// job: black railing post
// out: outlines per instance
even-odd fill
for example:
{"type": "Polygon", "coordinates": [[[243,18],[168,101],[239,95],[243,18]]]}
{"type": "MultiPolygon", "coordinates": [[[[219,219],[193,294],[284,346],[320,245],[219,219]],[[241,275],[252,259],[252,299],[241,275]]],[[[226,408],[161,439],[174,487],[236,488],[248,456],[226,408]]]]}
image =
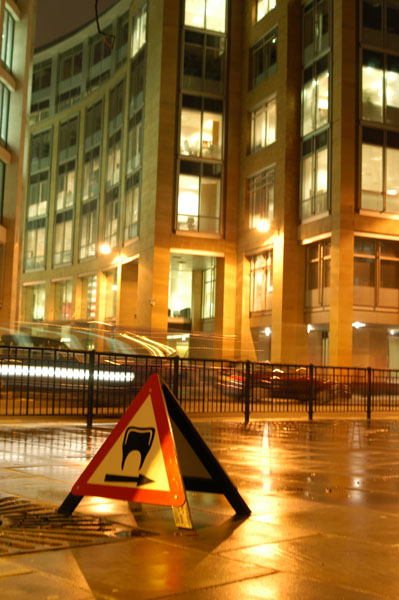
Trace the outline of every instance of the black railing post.
{"type": "Polygon", "coordinates": [[[245,408],[244,406],[245,412],[244,410],[245,418],[245,425],[247,425],[249,421],[250,413],[250,392],[251,380],[250,382],[251,376],[251,363],[247,359],[245,367],[245,379],[244,398],[245,408]]]}
{"type": "Polygon", "coordinates": [[[372,387],[372,372],[371,367],[368,367],[367,370],[367,419],[371,419],[371,407],[372,387]]]}
{"type": "Polygon", "coordinates": [[[310,391],[308,412],[309,420],[312,420],[313,418],[314,395],[314,366],[310,363],[309,368],[310,391]]]}
{"type": "Polygon", "coordinates": [[[172,385],[173,392],[176,398],[178,398],[178,394],[179,374],[179,358],[180,357],[176,356],[173,359],[173,387],[172,385]]]}
{"type": "Polygon", "coordinates": [[[89,353],[89,366],[88,388],[87,407],[87,428],[92,427],[93,417],[93,412],[94,390],[94,381],[95,359],[95,351],[91,350],[89,353]]]}

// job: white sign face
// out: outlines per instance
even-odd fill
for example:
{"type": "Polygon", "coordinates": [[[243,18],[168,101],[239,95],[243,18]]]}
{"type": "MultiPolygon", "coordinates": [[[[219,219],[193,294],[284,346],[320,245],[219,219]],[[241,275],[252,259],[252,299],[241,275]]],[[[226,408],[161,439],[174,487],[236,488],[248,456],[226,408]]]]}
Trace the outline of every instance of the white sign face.
{"type": "Polygon", "coordinates": [[[139,485],[140,489],[169,492],[170,488],[154,412],[150,394],[114,443],[106,455],[91,475],[87,481],[87,485],[96,485],[126,488],[127,486],[133,488],[139,485]]]}

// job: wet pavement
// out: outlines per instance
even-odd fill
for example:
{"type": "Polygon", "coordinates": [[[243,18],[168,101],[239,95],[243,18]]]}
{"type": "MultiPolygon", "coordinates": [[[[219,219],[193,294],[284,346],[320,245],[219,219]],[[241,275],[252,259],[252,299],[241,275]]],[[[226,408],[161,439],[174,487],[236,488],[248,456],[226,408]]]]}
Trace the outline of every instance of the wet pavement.
{"type": "MultiPolygon", "coordinates": [[[[105,518],[122,531],[121,537],[111,540],[85,541],[51,550],[25,550],[0,556],[0,599],[62,600],[114,599],[133,600],[167,598],[212,600],[251,599],[399,599],[399,420],[348,420],[252,422],[247,428],[237,421],[197,421],[195,425],[239,489],[252,511],[250,518],[238,519],[224,496],[189,492],[188,496],[195,532],[176,531],[171,508],[143,505],[141,512],[132,513],[126,502],[94,497],[84,497],[74,514],[83,520],[105,518]]],[[[90,431],[79,421],[2,421],[0,425],[0,519],[7,521],[1,513],[1,500],[31,503],[51,512],[60,505],[88,462],[109,434],[114,424],[108,423],[95,424],[90,431]]],[[[5,522],[0,527],[0,544],[4,533],[5,522]]]]}

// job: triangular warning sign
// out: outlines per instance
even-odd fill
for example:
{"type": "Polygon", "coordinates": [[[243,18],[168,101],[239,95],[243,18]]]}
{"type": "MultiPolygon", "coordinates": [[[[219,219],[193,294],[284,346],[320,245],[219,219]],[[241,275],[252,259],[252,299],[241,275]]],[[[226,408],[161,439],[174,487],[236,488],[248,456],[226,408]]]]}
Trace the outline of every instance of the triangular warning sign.
{"type": "Polygon", "coordinates": [[[175,506],[181,506],[187,501],[178,463],[173,435],[158,375],[152,375],[136,397],[102,446],[93,458],[72,488],[72,494],[76,496],[92,495],[152,504],[175,506]]]}

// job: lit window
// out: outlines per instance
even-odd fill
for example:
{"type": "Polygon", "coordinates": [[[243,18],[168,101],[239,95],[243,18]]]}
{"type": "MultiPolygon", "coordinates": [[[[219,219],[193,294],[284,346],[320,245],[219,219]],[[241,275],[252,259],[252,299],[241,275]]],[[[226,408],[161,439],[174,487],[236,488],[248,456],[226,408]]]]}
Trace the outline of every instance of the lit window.
{"type": "Polygon", "coordinates": [[[266,14],[276,7],[276,0],[256,0],[256,21],[258,21],[262,19],[266,14]]]}
{"type": "Polygon", "coordinates": [[[47,206],[49,194],[49,183],[48,179],[49,175],[47,170],[46,172],[39,173],[35,175],[31,175],[29,181],[29,191],[27,215],[28,219],[47,214],[47,206]]]}
{"type": "Polygon", "coordinates": [[[399,173],[398,169],[399,153],[399,135],[395,132],[363,128],[363,138],[361,164],[361,208],[366,210],[394,212],[399,212],[399,173]]]}
{"type": "Polygon", "coordinates": [[[185,25],[201,29],[214,30],[212,31],[224,32],[226,25],[226,0],[185,0],[185,25]]]}
{"type": "Polygon", "coordinates": [[[146,43],[146,37],[147,15],[147,8],[145,3],[135,16],[133,20],[132,36],[131,43],[131,57],[133,58],[146,43]]]}
{"type": "Polygon", "coordinates": [[[395,124],[399,124],[399,57],[364,50],[363,55],[362,80],[362,119],[378,122],[385,122],[395,124]]]}
{"type": "Polygon", "coordinates": [[[222,115],[223,105],[222,101],[183,95],[183,107],[181,113],[181,124],[180,151],[181,155],[185,155],[220,159],[222,154],[222,115]]]}
{"type": "Polygon", "coordinates": [[[113,321],[116,317],[117,297],[117,271],[118,270],[114,269],[105,273],[104,272],[106,284],[105,311],[105,319],[113,321]]]}
{"type": "Polygon", "coordinates": [[[274,169],[268,169],[248,178],[249,217],[249,228],[256,228],[258,224],[266,219],[273,220],[274,202],[274,169]]]}
{"type": "Polygon", "coordinates": [[[45,264],[45,253],[46,231],[46,219],[44,218],[37,219],[28,221],[26,228],[25,253],[25,270],[43,269],[45,264]]]}
{"type": "Polygon", "coordinates": [[[267,310],[271,310],[272,306],[273,278],[273,253],[271,249],[263,254],[251,258],[250,271],[250,281],[251,285],[250,290],[250,312],[258,312],[267,310]]]}
{"type": "Polygon", "coordinates": [[[273,99],[262,106],[251,114],[251,151],[254,152],[271,144],[276,141],[276,100],[273,99]]]}
{"type": "Polygon", "coordinates": [[[219,233],[220,209],[220,191],[221,187],[220,174],[220,166],[182,161],[179,178],[178,204],[177,229],[185,231],[219,233]]]}
{"type": "Polygon", "coordinates": [[[97,276],[93,275],[94,276],[90,276],[82,278],[82,317],[86,318],[91,320],[96,318],[96,310],[97,288],[97,276]]]}

